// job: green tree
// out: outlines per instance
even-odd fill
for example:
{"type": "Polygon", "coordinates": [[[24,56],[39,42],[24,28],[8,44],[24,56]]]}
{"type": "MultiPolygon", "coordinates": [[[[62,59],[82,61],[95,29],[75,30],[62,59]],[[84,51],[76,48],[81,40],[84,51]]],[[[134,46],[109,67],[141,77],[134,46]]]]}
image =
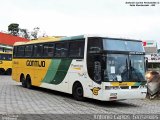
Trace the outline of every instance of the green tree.
{"type": "Polygon", "coordinates": [[[28,29],[19,29],[20,31],[19,36],[24,37],[22,38],[30,39],[30,36],[27,30],[28,29]]]}
{"type": "Polygon", "coordinates": [[[31,33],[32,39],[37,39],[38,37],[38,33],[40,29],[39,27],[35,27],[31,33]]]}
{"type": "Polygon", "coordinates": [[[19,24],[15,23],[11,23],[8,27],[8,32],[13,35],[16,36],[18,36],[19,32],[19,24]]]}

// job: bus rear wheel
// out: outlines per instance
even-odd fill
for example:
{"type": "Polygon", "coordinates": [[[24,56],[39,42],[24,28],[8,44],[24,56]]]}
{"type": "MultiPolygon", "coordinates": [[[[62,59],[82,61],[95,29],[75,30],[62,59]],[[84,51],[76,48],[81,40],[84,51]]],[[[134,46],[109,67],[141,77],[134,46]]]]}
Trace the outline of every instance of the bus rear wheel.
{"type": "Polygon", "coordinates": [[[32,89],[31,79],[28,75],[26,79],[26,86],[28,89],[32,89]]]}
{"type": "Polygon", "coordinates": [[[23,75],[20,80],[22,83],[22,87],[26,88],[27,86],[26,81],[23,75]]]}
{"type": "Polygon", "coordinates": [[[0,75],[4,75],[5,71],[3,68],[0,68],[0,75]]]}
{"type": "Polygon", "coordinates": [[[11,75],[12,73],[12,69],[10,68],[6,70],[8,71],[5,72],[6,75],[11,75]]]}
{"type": "Polygon", "coordinates": [[[84,100],[83,93],[83,88],[81,84],[79,83],[75,83],[73,86],[73,91],[72,92],[73,96],[76,100],[80,101],[84,100]]]}

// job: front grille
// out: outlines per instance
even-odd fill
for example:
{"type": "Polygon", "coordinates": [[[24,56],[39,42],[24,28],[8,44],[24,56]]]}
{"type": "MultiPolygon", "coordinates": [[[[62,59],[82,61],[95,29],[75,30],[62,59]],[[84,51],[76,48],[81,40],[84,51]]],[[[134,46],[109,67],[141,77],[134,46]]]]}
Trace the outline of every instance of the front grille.
{"type": "Polygon", "coordinates": [[[131,89],[136,89],[140,86],[131,86],[131,89]]]}

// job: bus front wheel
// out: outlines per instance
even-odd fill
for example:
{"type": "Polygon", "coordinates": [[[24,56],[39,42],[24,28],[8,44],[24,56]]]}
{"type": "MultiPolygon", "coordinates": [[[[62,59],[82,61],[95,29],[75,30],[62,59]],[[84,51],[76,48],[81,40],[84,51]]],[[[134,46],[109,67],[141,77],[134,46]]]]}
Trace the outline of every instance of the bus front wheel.
{"type": "Polygon", "coordinates": [[[83,93],[83,88],[81,84],[79,83],[75,83],[73,86],[73,91],[72,92],[73,96],[76,100],[80,101],[84,100],[83,93]]]}

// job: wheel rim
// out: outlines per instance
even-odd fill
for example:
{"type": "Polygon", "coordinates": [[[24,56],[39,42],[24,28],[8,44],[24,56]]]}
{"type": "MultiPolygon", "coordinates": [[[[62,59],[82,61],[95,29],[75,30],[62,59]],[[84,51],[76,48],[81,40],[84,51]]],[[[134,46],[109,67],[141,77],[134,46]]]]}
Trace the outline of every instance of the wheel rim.
{"type": "Polygon", "coordinates": [[[83,91],[81,87],[78,87],[76,90],[76,92],[78,96],[82,96],[83,95],[83,91]]]}

